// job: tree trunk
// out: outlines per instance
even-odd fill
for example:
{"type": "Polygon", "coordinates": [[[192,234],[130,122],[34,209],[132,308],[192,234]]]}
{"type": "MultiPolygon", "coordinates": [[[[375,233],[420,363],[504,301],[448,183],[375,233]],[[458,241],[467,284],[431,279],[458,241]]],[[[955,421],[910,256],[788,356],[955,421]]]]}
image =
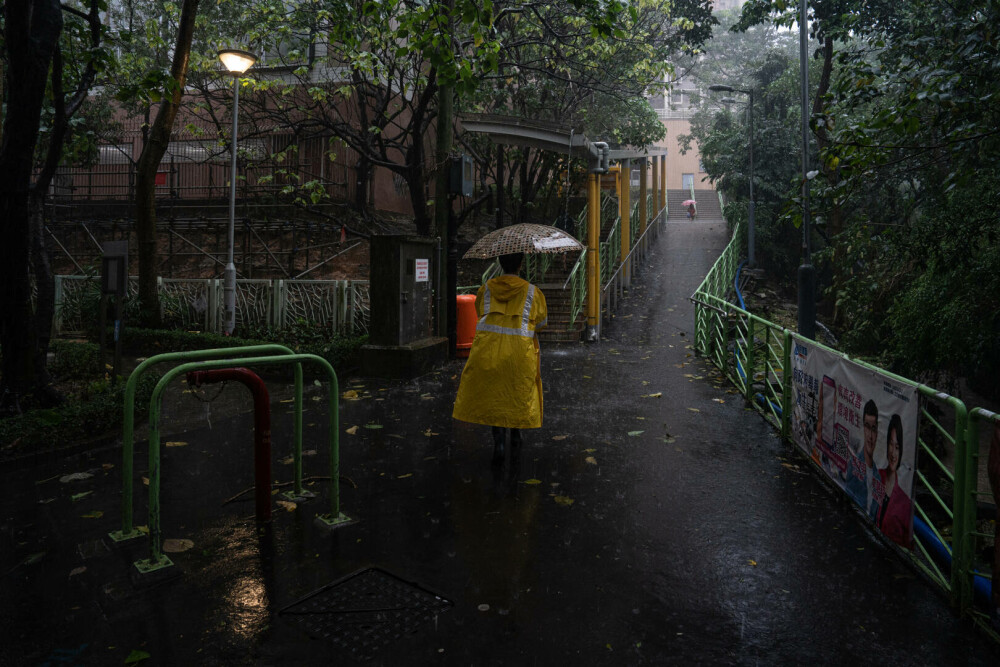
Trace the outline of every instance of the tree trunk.
{"type": "Polygon", "coordinates": [[[156,281],[157,268],[155,198],[155,176],[161,160],[167,150],[175,118],[183,95],[196,16],[199,0],[184,0],[171,69],[171,76],[177,86],[167,92],[161,102],[138,161],[136,175],[136,226],[138,245],[140,323],[144,326],[159,326],[161,320],[156,281]]]}
{"type": "Polygon", "coordinates": [[[31,288],[29,274],[29,259],[31,255],[31,234],[29,199],[33,160],[49,69],[62,27],[60,4],[54,0],[33,0],[29,2],[8,2],[5,6],[5,39],[8,84],[7,111],[3,131],[4,141],[0,150],[0,286],[0,347],[3,351],[0,369],[0,414],[18,413],[37,385],[36,366],[32,338],[31,288]]]}
{"type": "MultiPolygon", "coordinates": [[[[838,238],[844,230],[843,213],[838,202],[833,200],[827,217],[828,223],[828,235],[832,250],[831,263],[834,300],[833,319],[836,326],[842,317],[842,311],[836,307],[836,296],[844,280],[842,243],[838,238]]],[[[832,72],[833,48],[833,39],[829,36],[825,38],[823,49],[823,66],[813,107],[814,116],[823,113],[823,102],[829,89],[832,72]]],[[[839,167],[830,165],[824,158],[824,152],[830,144],[829,134],[830,128],[824,125],[823,127],[816,127],[814,131],[817,141],[821,169],[831,187],[836,186],[839,181],[839,167]]]]}

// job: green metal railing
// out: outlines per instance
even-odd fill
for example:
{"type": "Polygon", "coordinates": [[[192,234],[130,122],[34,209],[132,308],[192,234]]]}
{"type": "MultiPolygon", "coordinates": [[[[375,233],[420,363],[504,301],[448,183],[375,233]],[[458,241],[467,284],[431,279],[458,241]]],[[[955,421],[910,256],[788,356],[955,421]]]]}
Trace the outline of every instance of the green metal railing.
{"type": "MultiPolygon", "coordinates": [[[[913,552],[898,550],[953,599],[956,608],[988,626],[988,617],[973,609],[974,556],[980,540],[990,540],[993,536],[975,531],[977,498],[986,494],[977,491],[980,441],[979,424],[1000,422],[1000,416],[978,407],[968,411],[960,399],[848,356],[813,341],[814,346],[915,388],[921,399],[918,444],[921,466],[914,474],[914,513],[927,525],[934,536],[951,554],[951,568],[941,566],[931,554],[931,545],[915,534],[913,552]],[[936,453],[935,439],[954,449],[954,468],[950,468],[936,453]]],[[[738,225],[731,240],[691,298],[695,306],[695,349],[714,363],[762,416],[780,431],[783,440],[792,440],[789,419],[792,409],[792,377],[785,370],[791,368],[792,332],[732,304],[729,300],[745,243],[744,226],[738,225]]]]}
{"type": "Polygon", "coordinates": [[[160,354],[148,359],[133,371],[126,384],[123,433],[123,454],[122,529],[109,535],[116,541],[131,539],[143,534],[133,526],[134,401],[138,379],[152,365],[170,362],[180,362],[159,380],[150,399],[149,424],[149,516],[150,558],[134,563],[140,572],[146,573],[172,565],[171,561],[162,551],[162,535],[160,519],[160,446],[159,421],[163,392],[175,378],[190,371],[250,366],[294,364],[295,377],[294,452],[294,487],[286,496],[300,498],[313,496],[302,488],[302,362],[316,362],[326,373],[330,382],[328,404],[328,435],[330,446],[331,512],[318,519],[332,528],[350,521],[340,510],[339,483],[339,445],[338,380],[333,367],[323,357],[307,354],[297,354],[283,345],[265,345],[160,354]]]}

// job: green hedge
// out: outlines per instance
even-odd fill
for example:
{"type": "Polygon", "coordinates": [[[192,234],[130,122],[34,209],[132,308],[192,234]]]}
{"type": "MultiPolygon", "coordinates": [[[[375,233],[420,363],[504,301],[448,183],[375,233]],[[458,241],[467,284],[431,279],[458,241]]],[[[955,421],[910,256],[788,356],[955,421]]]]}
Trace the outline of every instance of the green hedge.
{"type": "MultiPolygon", "coordinates": [[[[0,442],[13,449],[14,453],[61,447],[90,438],[97,434],[116,432],[121,426],[124,402],[124,381],[112,386],[107,380],[96,380],[90,384],[89,399],[85,401],[73,400],[56,408],[33,410],[21,415],[0,420],[0,442]]],[[[136,397],[136,407],[137,417],[145,416],[154,387],[160,376],[148,373],[138,383],[136,397]]]]}
{"type": "MultiPolygon", "coordinates": [[[[122,339],[123,348],[130,353],[150,356],[160,353],[246,346],[273,343],[285,345],[298,353],[313,354],[326,359],[339,374],[355,365],[359,349],[367,340],[367,335],[352,337],[334,335],[331,339],[327,333],[318,336],[313,325],[301,324],[296,327],[278,330],[259,329],[252,332],[253,336],[243,337],[233,337],[210,333],[134,328],[126,329],[122,339]]],[[[306,368],[307,374],[313,370],[306,368]]]]}

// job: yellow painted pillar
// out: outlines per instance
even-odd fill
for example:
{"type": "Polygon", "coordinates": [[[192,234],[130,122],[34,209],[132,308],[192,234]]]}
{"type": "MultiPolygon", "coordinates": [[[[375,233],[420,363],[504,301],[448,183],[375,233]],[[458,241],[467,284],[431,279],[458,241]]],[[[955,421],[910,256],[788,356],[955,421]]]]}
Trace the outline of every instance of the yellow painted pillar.
{"type": "Polygon", "coordinates": [[[660,178],[661,182],[660,197],[660,207],[661,209],[665,208],[666,204],[667,179],[666,172],[666,159],[665,155],[660,157],[660,172],[661,170],[660,178]]]}
{"type": "Polygon", "coordinates": [[[658,157],[656,156],[651,156],[652,178],[652,189],[653,207],[654,213],[658,215],[660,209],[659,202],[659,198],[658,157]]]}
{"type": "Polygon", "coordinates": [[[599,323],[600,311],[600,258],[599,253],[600,231],[600,175],[592,172],[588,178],[587,242],[587,309],[588,327],[596,331],[599,323]]]}
{"type": "Polygon", "coordinates": [[[626,159],[620,164],[619,177],[620,225],[621,234],[620,253],[620,261],[624,262],[631,248],[631,227],[630,214],[631,204],[630,161],[626,159]]]}
{"type": "Polygon", "coordinates": [[[639,214],[639,228],[640,238],[645,233],[648,223],[648,217],[647,204],[648,200],[647,191],[647,177],[648,161],[643,159],[641,168],[639,171],[639,195],[640,199],[639,214]]]}

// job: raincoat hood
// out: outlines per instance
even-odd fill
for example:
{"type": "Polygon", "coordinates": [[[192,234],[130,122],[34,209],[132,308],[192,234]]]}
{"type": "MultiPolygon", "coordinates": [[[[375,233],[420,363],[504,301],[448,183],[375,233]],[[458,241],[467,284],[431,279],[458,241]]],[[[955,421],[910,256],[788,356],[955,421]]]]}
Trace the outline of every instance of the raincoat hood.
{"type": "Polygon", "coordinates": [[[500,312],[506,315],[520,315],[524,302],[526,293],[530,287],[530,283],[516,276],[504,274],[490,280],[486,283],[490,293],[490,312],[500,312]]]}

